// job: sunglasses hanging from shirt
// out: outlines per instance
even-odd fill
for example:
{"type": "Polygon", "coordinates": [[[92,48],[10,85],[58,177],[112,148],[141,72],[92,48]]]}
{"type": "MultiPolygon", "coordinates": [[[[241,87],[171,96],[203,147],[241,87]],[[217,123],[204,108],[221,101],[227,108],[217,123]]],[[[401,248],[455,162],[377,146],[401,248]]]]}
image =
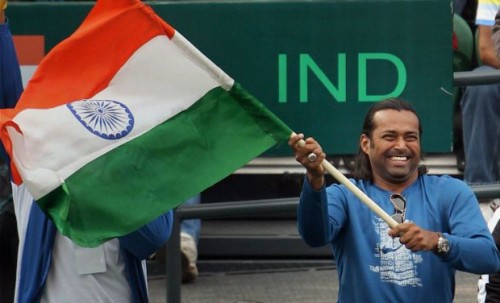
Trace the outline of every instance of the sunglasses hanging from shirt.
{"type": "Polygon", "coordinates": [[[405,219],[406,201],[404,197],[402,195],[398,194],[393,194],[390,196],[390,200],[394,207],[395,211],[394,213],[391,217],[398,223],[403,223],[405,219]]]}

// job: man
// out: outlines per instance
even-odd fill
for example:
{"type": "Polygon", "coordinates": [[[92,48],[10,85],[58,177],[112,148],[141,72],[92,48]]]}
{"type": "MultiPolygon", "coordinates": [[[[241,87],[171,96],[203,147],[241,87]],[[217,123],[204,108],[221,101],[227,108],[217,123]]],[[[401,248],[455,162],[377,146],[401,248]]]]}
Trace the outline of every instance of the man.
{"type": "MultiPolygon", "coordinates": [[[[193,282],[197,279],[198,275],[197,261],[198,257],[198,248],[197,250],[200,235],[201,225],[201,221],[198,217],[193,219],[185,219],[181,221],[180,232],[181,274],[182,272],[181,282],[184,284],[193,282]]],[[[184,201],[183,205],[198,205],[201,201],[201,195],[198,194],[184,201]]],[[[159,264],[165,266],[161,261],[166,261],[166,250],[161,250],[154,256],[159,260],[161,260],[159,264]]]]}
{"type": "Polygon", "coordinates": [[[420,167],[421,154],[420,143],[422,132],[419,117],[409,104],[398,99],[390,99],[375,104],[366,116],[360,140],[356,166],[356,180],[351,181],[395,219],[399,224],[391,229],[343,185],[333,185],[326,187],[322,162],[326,158],[322,148],[313,138],[306,138],[305,145],[297,144],[303,138],[302,134],[292,136],[289,143],[297,159],[307,170],[298,208],[298,229],[303,238],[311,247],[331,244],[338,269],[339,289],[338,302],[452,302],[454,295],[454,279],[455,269],[475,273],[491,273],[500,270],[500,256],[485,223],[473,192],[462,181],[446,176],[427,176],[425,167],[420,167]],[[318,157],[308,157],[312,152],[318,157]]]}
{"type": "MultiPolygon", "coordinates": [[[[488,275],[487,274],[480,276],[478,283],[478,303],[487,302],[500,302],[500,273],[496,273],[488,275]]],[[[495,199],[490,205],[491,210],[493,213],[488,222],[488,226],[498,247],[500,248],[500,199],[495,199]]],[[[495,17],[495,22],[492,28],[492,41],[497,58],[500,58],[500,10],[498,10],[495,17]]]]}
{"type": "MultiPolygon", "coordinates": [[[[464,175],[464,181],[470,185],[491,184],[500,183],[500,122],[500,101],[500,83],[484,85],[475,85],[466,87],[461,103],[464,147],[466,161],[464,175]]],[[[477,9],[476,22],[478,33],[478,53],[481,65],[474,71],[485,72],[497,70],[500,66],[500,61],[494,49],[494,45],[492,41],[492,29],[495,19],[495,15],[500,8],[500,0],[479,0],[477,9]]]]}
{"type": "Polygon", "coordinates": [[[491,32],[492,30],[492,41],[495,53],[497,58],[500,60],[500,8],[496,13],[494,22],[491,32]]]}
{"type": "MultiPolygon", "coordinates": [[[[18,240],[15,216],[11,193],[10,178],[3,147],[0,143],[0,302],[13,302],[16,276],[16,271],[18,240]]],[[[23,90],[21,76],[18,62],[14,47],[11,33],[6,19],[5,12],[7,5],[6,0],[0,0],[0,108],[10,108],[14,107],[23,90]]]]}
{"type": "Polygon", "coordinates": [[[163,245],[171,233],[173,218],[171,211],[165,213],[139,229],[127,235],[110,240],[96,248],[88,248],[80,247],[58,232],[54,225],[42,211],[23,186],[15,187],[13,192],[16,214],[18,222],[20,250],[18,258],[18,274],[16,286],[16,302],[24,303],[41,302],[148,302],[147,280],[145,264],[145,260],[163,245]]]}
{"type": "MultiPolygon", "coordinates": [[[[478,303],[491,302],[500,302],[500,273],[493,274],[485,274],[480,277],[478,281],[478,303]]],[[[498,248],[500,248],[500,207],[497,207],[494,211],[493,215],[490,219],[488,223],[488,227],[492,234],[498,248]]]]}
{"type": "MultiPolygon", "coordinates": [[[[199,240],[199,236],[201,227],[201,219],[186,219],[181,222],[180,244],[181,254],[182,283],[192,283],[198,276],[197,262],[198,252],[197,248],[199,240]]],[[[200,204],[201,199],[201,195],[199,194],[185,201],[184,205],[195,205],[200,204]]]]}
{"type": "Polygon", "coordinates": [[[18,240],[16,222],[12,199],[10,181],[10,175],[7,166],[4,162],[3,158],[0,157],[0,302],[13,302],[16,276],[17,251],[18,245],[18,240]]]}

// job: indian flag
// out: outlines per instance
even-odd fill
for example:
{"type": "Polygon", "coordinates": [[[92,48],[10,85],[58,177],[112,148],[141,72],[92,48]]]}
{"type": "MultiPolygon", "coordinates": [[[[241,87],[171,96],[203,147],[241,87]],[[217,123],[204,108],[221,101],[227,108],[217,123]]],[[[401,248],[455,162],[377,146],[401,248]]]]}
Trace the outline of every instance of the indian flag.
{"type": "Polygon", "coordinates": [[[96,246],[111,238],[129,233],[222,179],[271,147],[287,139],[292,131],[249,93],[201,53],[173,28],[156,15],[152,9],[138,0],[99,0],[77,31],[53,49],[42,61],[14,110],[0,110],[1,138],[10,156],[16,185],[25,187],[62,233],[81,246],[96,246]]]}

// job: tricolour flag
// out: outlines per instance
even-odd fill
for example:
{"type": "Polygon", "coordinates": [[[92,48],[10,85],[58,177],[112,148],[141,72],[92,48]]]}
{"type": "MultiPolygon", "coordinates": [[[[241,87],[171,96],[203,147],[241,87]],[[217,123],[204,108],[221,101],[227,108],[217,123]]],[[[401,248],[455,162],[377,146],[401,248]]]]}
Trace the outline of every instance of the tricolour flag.
{"type": "Polygon", "coordinates": [[[95,246],[110,238],[129,233],[220,180],[276,144],[290,137],[291,130],[252,96],[202,54],[181,35],[154,13],[153,9],[137,0],[99,0],[76,32],[53,49],[41,63],[14,110],[0,112],[1,137],[12,160],[15,184],[24,185],[61,232],[81,246],[95,246]]]}

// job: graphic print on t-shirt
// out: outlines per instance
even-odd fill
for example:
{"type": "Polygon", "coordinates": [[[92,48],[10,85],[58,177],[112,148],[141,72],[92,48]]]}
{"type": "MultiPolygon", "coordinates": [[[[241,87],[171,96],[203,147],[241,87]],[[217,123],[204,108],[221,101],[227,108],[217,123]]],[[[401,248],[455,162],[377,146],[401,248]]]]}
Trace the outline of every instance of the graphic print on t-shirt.
{"type": "Polygon", "coordinates": [[[421,255],[413,253],[399,242],[399,238],[392,239],[388,234],[389,227],[382,219],[375,217],[373,222],[376,233],[379,235],[379,243],[375,248],[374,256],[379,260],[379,264],[370,265],[370,269],[372,272],[379,273],[380,281],[388,283],[392,283],[401,286],[421,287],[422,283],[421,278],[418,277],[417,264],[422,263],[423,259],[421,255]]]}

